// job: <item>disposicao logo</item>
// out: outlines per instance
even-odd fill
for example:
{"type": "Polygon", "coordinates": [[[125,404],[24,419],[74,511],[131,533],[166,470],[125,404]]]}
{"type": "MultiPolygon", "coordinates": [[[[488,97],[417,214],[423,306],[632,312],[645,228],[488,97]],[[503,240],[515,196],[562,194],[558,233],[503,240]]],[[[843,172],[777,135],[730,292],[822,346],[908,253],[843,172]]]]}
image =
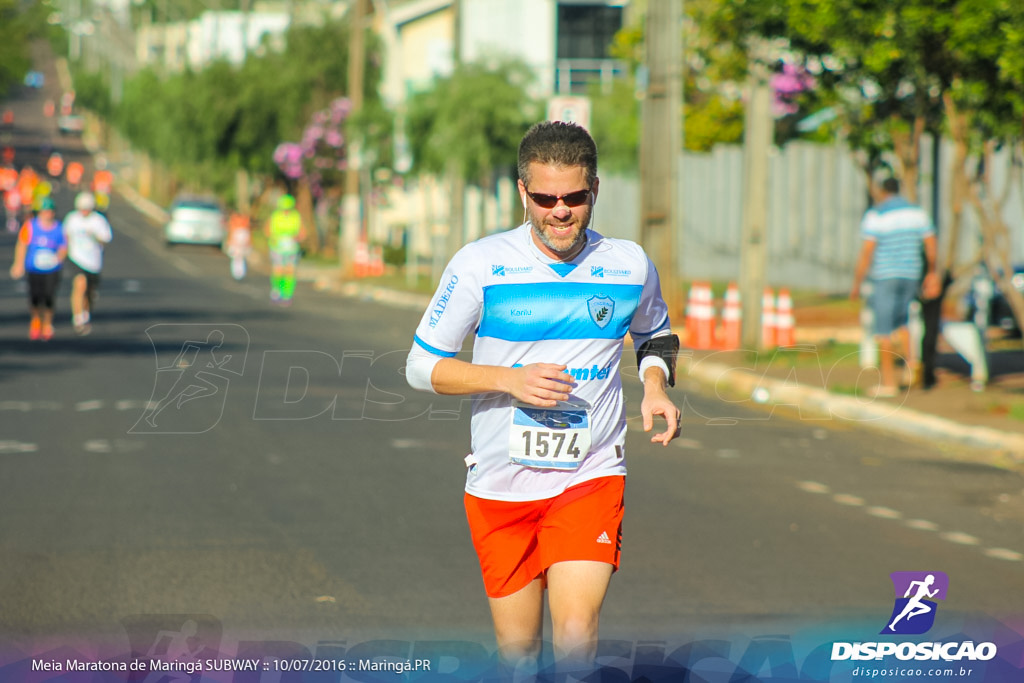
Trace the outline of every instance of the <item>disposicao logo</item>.
{"type": "Polygon", "coordinates": [[[895,590],[896,598],[893,610],[887,625],[880,633],[885,634],[915,635],[925,633],[933,627],[938,605],[934,600],[945,600],[949,583],[948,575],[938,571],[923,572],[903,571],[890,574],[895,590]]]}
{"type": "MultiPolygon", "coordinates": [[[[881,635],[920,635],[930,630],[934,624],[938,605],[937,600],[945,600],[949,584],[948,575],[939,571],[903,571],[890,574],[895,594],[895,600],[893,610],[881,635]]],[[[985,661],[993,659],[997,653],[996,644],[989,642],[975,643],[971,641],[951,642],[833,642],[831,657],[832,661],[851,660],[880,660],[888,656],[894,656],[900,660],[985,661]]]]}

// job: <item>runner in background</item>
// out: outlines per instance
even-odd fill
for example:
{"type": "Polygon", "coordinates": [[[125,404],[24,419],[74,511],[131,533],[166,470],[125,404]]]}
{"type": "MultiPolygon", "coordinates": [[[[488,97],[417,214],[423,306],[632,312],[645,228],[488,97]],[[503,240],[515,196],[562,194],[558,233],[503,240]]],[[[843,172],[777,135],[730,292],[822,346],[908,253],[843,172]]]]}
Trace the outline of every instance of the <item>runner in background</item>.
{"type": "Polygon", "coordinates": [[[6,223],[8,232],[13,233],[17,232],[20,219],[20,215],[22,206],[20,193],[16,189],[8,190],[4,193],[4,201],[6,217],[6,223]]]}
{"type": "Polygon", "coordinates": [[[50,177],[50,181],[52,188],[59,188],[59,180],[62,176],[64,171],[64,161],[62,155],[58,152],[53,152],[48,159],[46,166],[47,172],[50,177]]]}
{"type": "Polygon", "coordinates": [[[9,272],[12,278],[17,279],[27,275],[31,316],[29,331],[29,339],[48,341],[54,336],[53,319],[55,300],[60,281],[61,269],[67,250],[62,224],[56,220],[54,201],[48,197],[41,202],[38,216],[25,222],[20,230],[15,248],[14,259],[9,272]]]}
{"type": "Polygon", "coordinates": [[[73,161],[68,164],[65,173],[65,178],[71,189],[75,190],[79,190],[84,174],[84,166],[79,162],[73,161]]]}
{"type": "Polygon", "coordinates": [[[231,272],[234,280],[241,280],[245,277],[247,268],[246,259],[251,249],[251,226],[249,216],[240,212],[235,212],[230,215],[228,226],[228,237],[226,245],[226,250],[231,262],[231,272]]]}
{"type": "Polygon", "coordinates": [[[105,215],[109,208],[110,198],[112,192],[113,180],[113,175],[111,171],[106,168],[106,163],[102,160],[97,160],[97,168],[93,174],[91,185],[91,189],[96,200],[96,210],[105,215]]]}
{"type": "Polygon", "coordinates": [[[96,201],[90,192],[81,192],[75,198],[75,210],[64,218],[64,227],[67,244],[68,267],[72,277],[71,307],[74,330],[78,335],[87,335],[91,330],[91,313],[103,263],[103,250],[113,237],[111,227],[105,217],[94,211],[96,201]]]}
{"type": "Polygon", "coordinates": [[[286,194],[279,198],[276,209],[271,215],[265,226],[271,263],[271,291],[270,296],[272,301],[286,305],[291,303],[295,288],[297,266],[300,256],[300,242],[305,239],[305,230],[299,213],[296,209],[295,198],[286,194]]]}

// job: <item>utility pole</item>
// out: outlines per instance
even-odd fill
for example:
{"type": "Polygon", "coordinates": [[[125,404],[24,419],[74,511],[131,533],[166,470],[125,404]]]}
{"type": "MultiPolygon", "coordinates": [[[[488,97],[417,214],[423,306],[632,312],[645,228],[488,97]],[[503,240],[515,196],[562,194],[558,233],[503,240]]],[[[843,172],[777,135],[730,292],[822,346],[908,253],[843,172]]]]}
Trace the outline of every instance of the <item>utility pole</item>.
{"type": "MultiPolygon", "coordinates": [[[[351,130],[346,134],[347,146],[347,165],[345,177],[339,253],[343,274],[350,274],[353,269],[353,259],[358,242],[363,238],[363,216],[360,192],[360,182],[361,150],[358,142],[352,139],[351,130]]],[[[365,0],[352,0],[351,7],[348,65],[348,96],[351,106],[349,117],[353,117],[362,108],[363,100],[365,61],[364,21],[366,13],[365,0]]]]}
{"type": "Polygon", "coordinates": [[[646,51],[645,58],[648,80],[643,102],[640,156],[641,203],[640,228],[641,242],[658,270],[663,293],[670,315],[678,319],[682,312],[677,259],[678,241],[681,237],[682,219],[679,181],[681,173],[682,141],[682,0],[659,0],[648,3],[646,23],[646,51]]]}
{"type": "Polygon", "coordinates": [[[742,343],[745,349],[757,349],[761,347],[761,298],[764,290],[767,243],[768,195],[768,174],[769,154],[773,139],[774,123],[772,112],[772,94],[769,81],[769,71],[757,46],[750,50],[750,73],[744,127],[743,223],[742,227],[739,283],[742,305],[742,343]]]}

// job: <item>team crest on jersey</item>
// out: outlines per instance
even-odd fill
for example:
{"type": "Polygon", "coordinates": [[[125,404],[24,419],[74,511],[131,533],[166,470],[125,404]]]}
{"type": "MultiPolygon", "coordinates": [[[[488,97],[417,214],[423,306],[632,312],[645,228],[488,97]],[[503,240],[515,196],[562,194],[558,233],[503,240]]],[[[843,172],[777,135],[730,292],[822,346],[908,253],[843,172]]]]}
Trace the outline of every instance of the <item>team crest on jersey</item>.
{"type": "Polygon", "coordinates": [[[610,297],[604,296],[593,296],[587,300],[588,310],[591,318],[599,328],[604,329],[612,319],[615,303],[610,297]]]}

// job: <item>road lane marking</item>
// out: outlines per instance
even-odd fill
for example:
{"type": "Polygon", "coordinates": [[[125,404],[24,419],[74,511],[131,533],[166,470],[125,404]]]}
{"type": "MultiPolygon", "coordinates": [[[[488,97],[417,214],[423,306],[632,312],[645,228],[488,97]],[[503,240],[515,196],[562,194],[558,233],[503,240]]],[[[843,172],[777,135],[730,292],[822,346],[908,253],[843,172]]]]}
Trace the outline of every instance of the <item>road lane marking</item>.
{"type": "Polygon", "coordinates": [[[80,412],[94,411],[102,408],[105,403],[101,400],[88,400],[86,401],[81,401],[75,405],[75,411],[80,412]]]}
{"type": "Polygon", "coordinates": [[[1024,560],[1024,554],[1004,548],[992,548],[984,550],[984,554],[989,557],[1011,561],[1019,561],[1024,560]]]}
{"type": "Polygon", "coordinates": [[[978,545],[981,541],[976,537],[963,532],[945,532],[940,534],[940,537],[950,542],[963,545],[978,545]]]}
{"type": "Polygon", "coordinates": [[[864,499],[850,494],[837,494],[833,496],[833,500],[841,505],[854,506],[861,506],[865,505],[864,499]]]}
{"type": "Polygon", "coordinates": [[[0,453],[23,453],[38,452],[38,444],[9,440],[0,441],[0,453]]]}
{"type": "Polygon", "coordinates": [[[110,442],[105,439],[95,439],[84,442],[83,447],[85,451],[97,453],[107,453],[112,452],[113,449],[110,442]]]}
{"type": "Polygon", "coordinates": [[[885,519],[899,519],[903,517],[901,512],[890,508],[879,506],[872,506],[867,509],[868,513],[874,516],[885,519]]]}
{"type": "MultiPolygon", "coordinates": [[[[964,532],[954,531],[938,533],[941,539],[954,544],[968,546],[977,546],[982,543],[979,538],[964,532]]],[[[983,550],[984,556],[1007,561],[1024,561],[1024,554],[1007,548],[988,548],[983,550]]],[[[865,511],[871,515],[883,519],[900,520],[904,517],[901,511],[882,506],[868,506],[865,511]]],[[[826,494],[830,492],[829,487],[823,483],[812,481],[798,481],[795,486],[806,492],[817,494],[826,494]]],[[[938,532],[940,528],[936,523],[922,519],[911,519],[904,521],[905,526],[913,529],[938,532]]],[[[848,494],[835,494],[832,498],[836,503],[853,506],[861,506],[866,504],[862,498],[848,494]]]]}

